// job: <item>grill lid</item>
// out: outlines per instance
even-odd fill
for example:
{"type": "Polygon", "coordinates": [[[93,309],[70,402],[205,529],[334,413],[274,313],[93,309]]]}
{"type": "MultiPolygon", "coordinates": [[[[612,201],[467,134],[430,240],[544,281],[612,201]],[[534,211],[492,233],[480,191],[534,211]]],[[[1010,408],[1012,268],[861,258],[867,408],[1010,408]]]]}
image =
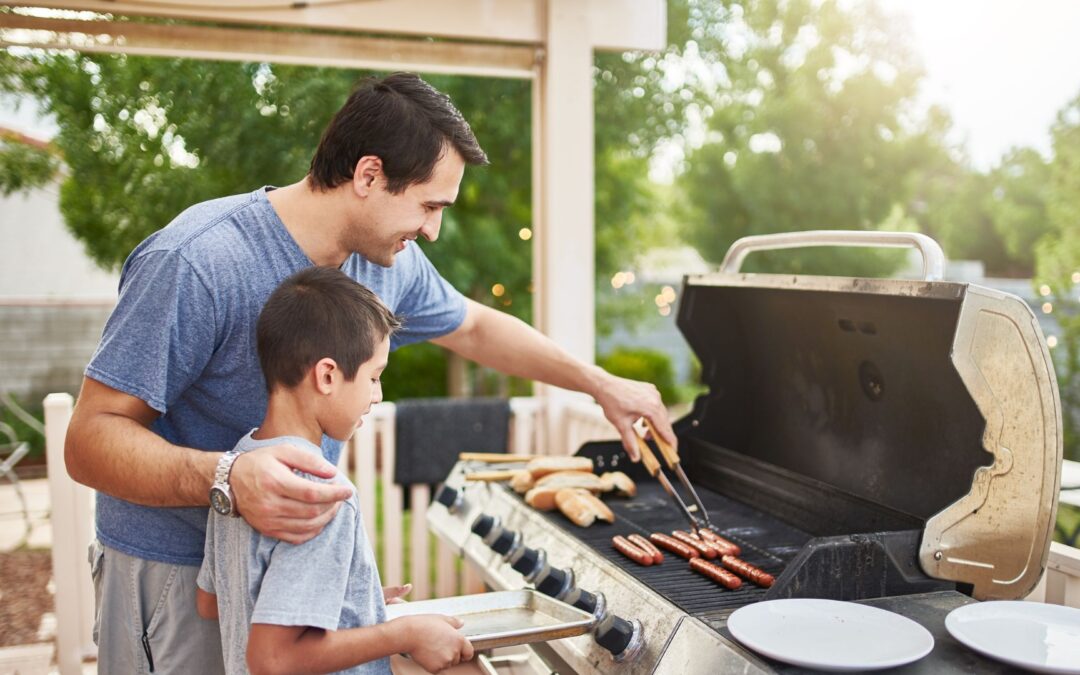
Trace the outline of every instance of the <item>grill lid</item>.
{"type": "Polygon", "coordinates": [[[977,598],[1022,597],[1035,586],[1045,566],[1056,507],[1062,452],[1060,404],[1052,366],[1039,327],[1029,308],[1016,297],[965,284],[941,282],[738,274],[727,273],[686,278],[676,322],[702,364],[703,380],[710,390],[695,405],[695,424],[684,432],[692,438],[775,465],[923,522],[921,564],[929,576],[972,584],[977,598]]]}

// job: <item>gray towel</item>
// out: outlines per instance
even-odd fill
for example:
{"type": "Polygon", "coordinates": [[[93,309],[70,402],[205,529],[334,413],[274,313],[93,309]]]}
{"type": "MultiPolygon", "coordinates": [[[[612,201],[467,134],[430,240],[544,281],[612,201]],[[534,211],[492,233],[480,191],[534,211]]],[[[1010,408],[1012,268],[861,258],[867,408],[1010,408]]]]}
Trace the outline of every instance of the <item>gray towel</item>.
{"type": "Polygon", "coordinates": [[[480,452],[505,453],[508,445],[510,407],[507,399],[493,398],[454,399],[439,398],[402,400],[396,403],[395,482],[402,485],[439,483],[444,480],[456,462],[459,452],[480,452]]]}

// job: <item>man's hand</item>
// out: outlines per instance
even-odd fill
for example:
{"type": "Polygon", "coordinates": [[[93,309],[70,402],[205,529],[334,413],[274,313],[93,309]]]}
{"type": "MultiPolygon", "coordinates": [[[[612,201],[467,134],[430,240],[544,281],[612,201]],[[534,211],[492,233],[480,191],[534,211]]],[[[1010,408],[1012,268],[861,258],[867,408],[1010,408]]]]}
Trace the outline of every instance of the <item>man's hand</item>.
{"type": "Polygon", "coordinates": [[[413,587],[411,583],[395,586],[384,586],[383,589],[384,600],[385,604],[397,604],[406,602],[404,596],[411,592],[413,587]]]}
{"type": "Polygon", "coordinates": [[[411,644],[406,653],[419,665],[431,673],[436,673],[473,658],[474,650],[471,644],[458,630],[464,623],[456,617],[429,614],[404,617],[395,620],[390,623],[402,622],[407,624],[404,633],[411,637],[411,644]]]}
{"type": "Polygon", "coordinates": [[[321,458],[291,445],[275,445],[243,453],[234,462],[230,479],[238,512],[256,531],[292,544],[300,544],[316,536],[334,516],[341,503],[353,493],[349,486],[335,483],[318,483],[296,475],[294,469],[324,478],[330,478],[337,474],[337,469],[321,458]]]}
{"type": "Polygon", "coordinates": [[[653,384],[623,378],[601,371],[600,384],[592,394],[603,409],[606,417],[618,430],[624,447],[633,462],[640,460],[634,423],[641,417],[649,419],[660,435],[673,446],[677,448],[677,440],[658,390],[653,384]]]}

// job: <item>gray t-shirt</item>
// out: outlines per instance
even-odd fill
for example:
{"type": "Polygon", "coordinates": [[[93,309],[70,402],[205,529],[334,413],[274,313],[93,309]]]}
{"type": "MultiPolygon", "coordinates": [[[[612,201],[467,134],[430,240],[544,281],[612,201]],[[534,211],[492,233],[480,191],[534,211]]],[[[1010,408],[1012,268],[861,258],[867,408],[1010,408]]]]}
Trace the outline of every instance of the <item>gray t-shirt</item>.
{"type": "MultiPolygon", "coordinates": [[[[139,398],[160,414],[151,429],[171,444],[220,452],[232,448],[238,439],[261,422],[268,401],[257,355],[255,324],[264,302],[285,277],[312,264],[289,233],[267,199],[266,189],[194,205],[137,247],[125,263],[121,277],[118,303],[107,323],[98,348],[86,370],[87,377],[139,398]]],[[[405,318],[404,327],[391,338],[393,347],[450,333],[460,325],[466,314],[466,300],[441,277],[415,243],[410,243],[387,269],[353,253],[340,269],[375,292],[391,310],[405,318]]],[[[207,508],[158,508],[139,505],[99,493],[96,508],[97,537],[106,545],[134,557],[197,567],[202,561],[207,508]]],[[[342,444],[326,437],[322,444],[324,456],[335,464],[342,444]]]]}
{"type": "MultiPolygon", "coordinates": [[[[197,583],[203,590],[217,595],[220,626],[226,671],[231,675],[247,672],[246,653],[251,623],[313,627],[332,630],[369,626],[384,622],[386,618],[381,582],[370,543],[366,535],[355,491],[319,535],[300,545],[293,545],[259,534],[241,518],[222,516],[211,510],[207,523],[205,554],[197,583]]],[[[256,441],[249,433],[237,443],[236,449],[244,452],[263,446],[287,443],[321,456],[320,448],[301,438],[288,436],[256,441]]],[[[383,658],[342,672],[353,674],[390,674],[389,658],[383,658]]],[[[334,480],[351,486],[350,482],[339,474],[334,480]]]]}

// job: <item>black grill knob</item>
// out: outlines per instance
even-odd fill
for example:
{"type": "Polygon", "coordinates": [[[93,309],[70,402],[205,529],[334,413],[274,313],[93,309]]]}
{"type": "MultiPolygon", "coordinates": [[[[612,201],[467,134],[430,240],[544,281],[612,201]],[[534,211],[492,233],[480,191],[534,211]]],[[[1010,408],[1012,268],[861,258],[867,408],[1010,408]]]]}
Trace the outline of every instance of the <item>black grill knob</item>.
{"type": "Polygon", "coordinates": [[[578,608],[591,614],[595,613],[597,602],[597,597],[588,591],[580,590],[580,594],[577,600],[573,602],[573,606],[578,608]]]}
{"type": "Polygon", "coordinates": [[[495,526],[496,522],[496,517],[482,514],[474,520],[471,529],[472,532],[482,538],[486,538],[495,526]]]}
{"type": "Polygon", "coordinates": [[[632,623],[610,613],[601,623],[596,632],[596,642],[617,657],[624,657],[631,648],[640,629],[632,623]]]}
{"type": "Polygon", "coordinates": [[[463,498],[463,492],[450,486],[443,485],[435,497],[435,501],[441,504],[445,507],[452,513],[456,511],[460,506],[463,498]]]}
{"type": "Polygon", "coordinates": [[[505,556],[512,551],[516,535],[515,531],[507,530],[503,530],[491,545],[491,548],[498,553],[505,556]]]}
{"type": "Polygon", "coordinates": [[[551,568],[546,576],[537,583],[536,588],[541,592],[552,597],[556,597],[563,592],[566,582],[568,576],[566,572],[557,568],[551,568]]]}
{"type": "Polygon", "coordinates": [[[540,555],[539,551],[532,549],[528,547],[524,547],[521,555],[512,565],[513,569],[524,576],[528,576],[533,573],[536,569],[540,560],[540,555]]]}

